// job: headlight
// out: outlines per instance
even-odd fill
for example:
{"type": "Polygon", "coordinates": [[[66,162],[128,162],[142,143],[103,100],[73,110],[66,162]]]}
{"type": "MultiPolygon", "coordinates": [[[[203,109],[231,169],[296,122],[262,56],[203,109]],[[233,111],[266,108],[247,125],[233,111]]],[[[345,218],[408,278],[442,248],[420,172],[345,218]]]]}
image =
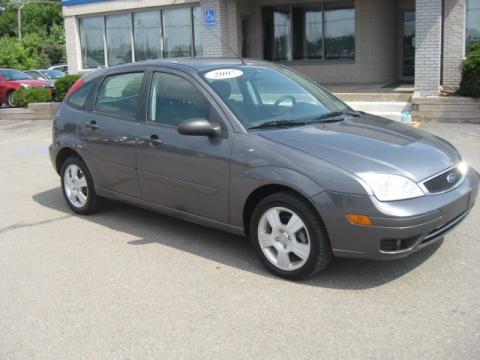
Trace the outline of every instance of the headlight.
{"type": "Polygon", "coordinates": [[[469,167],[468,164],[464,161],[463,161],[459,163],[457,167],[461,175],[465,175],[468,171],[469,167]]]}
{"type": "Polygon", "coordinates": [[[29,84],[21,83],[20,85],[22,86],[20,87],[27,88],[31,86],[29,84]]]}
{"type": "Polygon", "coordinates": [[[370,188],[378,200],[383,201],[392,201],[413,198],[423,196],[424,193],[416,183],[409,179],[400,175],[372,173],[368,172],[369,173],[359,173],[357,174],[370,188]]]}

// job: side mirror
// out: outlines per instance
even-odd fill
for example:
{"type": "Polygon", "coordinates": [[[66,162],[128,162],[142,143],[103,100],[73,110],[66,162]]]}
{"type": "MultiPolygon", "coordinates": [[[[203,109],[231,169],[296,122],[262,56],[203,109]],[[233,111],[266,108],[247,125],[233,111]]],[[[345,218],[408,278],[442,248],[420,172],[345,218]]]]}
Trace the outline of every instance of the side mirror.
{"type": "Polygon", "coordinates": [[[0,83],[1,83],[6,80],[4,77],[0,77],[0,83]]]}
{"type": "Polygon", "coordinates": [[[191,119],[183,121],[178,127],[177,130],[180,134],[184,135],[201,136],[216,137],[220,136],[222,132],[220,126],[215,126],[211,124],[208,120],[204,119],[200,119],[191,119]]]}

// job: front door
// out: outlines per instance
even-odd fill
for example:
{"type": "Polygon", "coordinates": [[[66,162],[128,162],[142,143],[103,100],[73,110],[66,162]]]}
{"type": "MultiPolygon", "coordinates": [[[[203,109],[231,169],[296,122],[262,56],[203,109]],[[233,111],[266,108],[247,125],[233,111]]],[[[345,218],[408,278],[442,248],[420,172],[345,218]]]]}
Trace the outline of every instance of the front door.
{"type": "Polygon", "coordinates": [[[147,121],[139,125],[138,170],[140,185],[144,200],[168,207],[222,222],[227,223],[229,218],[228,211],[229,161],[233,138],[228,136],[225,124],[219,115],[219,109],[209,100],[206,92],[182,74],[174,72],[154,72],[151,81],[147,121]],[[220,125],[223,129],[223,136],[212,138],[206,136],[189,136],[178,134],[177,127],[181,122],[193,118],[203,118],[220,125]]]}
{"type": "Polygon", "coordinates": [[[105,77],[97,92],[93,112],[84,112],[82,120],[81,136],[93,160],[93,170],[95,174],[96,185],[108,190],[135,197],[140,197],[140,193],[136,169],[137,144],[136,135],[138,122],[137,115],[139,107],[141,88],[144,75],[143,71],[131,71],[131,72],[115,74],[105,77]]]}

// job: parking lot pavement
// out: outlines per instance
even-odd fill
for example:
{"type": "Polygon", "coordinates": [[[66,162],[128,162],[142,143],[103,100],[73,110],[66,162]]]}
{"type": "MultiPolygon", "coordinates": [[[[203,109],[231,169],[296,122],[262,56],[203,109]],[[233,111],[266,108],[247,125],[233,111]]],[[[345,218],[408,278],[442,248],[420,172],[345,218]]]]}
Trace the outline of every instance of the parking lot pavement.
{"type": "MultiPolygon", "coordinates": [[[[58,177],[51,167],[47,153],[51,130],[49,122],[20,124],[0,122],[0,359],[288,359],[312,359],[331,358],[480,359],[480,204],[475,207],[469,217],[438,246],[418,253],[406,259],[390,262],[335,259],[325,272],[310,280],[300,283],[289,282],[270,276],[258,262],[245,239],[111,201],[101,213],[86,218],[73,215],[62,198],[58,177]]],[[[480,125],[456,124],[429,124],[423,128],[445,137],[458,146],[469,163],[480,170],[480,125]]]]}

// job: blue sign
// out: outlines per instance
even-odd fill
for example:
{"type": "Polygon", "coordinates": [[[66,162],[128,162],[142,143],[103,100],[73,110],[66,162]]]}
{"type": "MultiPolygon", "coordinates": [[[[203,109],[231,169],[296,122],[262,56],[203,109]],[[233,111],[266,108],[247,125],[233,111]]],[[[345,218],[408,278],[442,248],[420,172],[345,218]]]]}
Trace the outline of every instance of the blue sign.
{"type": "Polygon", "coordinates": [[[204,22],[205,26],[213,27],[216,26],[217,22],[217,18],[216,9],[214,8],[206,8],[204,12],[204,22]]]}

